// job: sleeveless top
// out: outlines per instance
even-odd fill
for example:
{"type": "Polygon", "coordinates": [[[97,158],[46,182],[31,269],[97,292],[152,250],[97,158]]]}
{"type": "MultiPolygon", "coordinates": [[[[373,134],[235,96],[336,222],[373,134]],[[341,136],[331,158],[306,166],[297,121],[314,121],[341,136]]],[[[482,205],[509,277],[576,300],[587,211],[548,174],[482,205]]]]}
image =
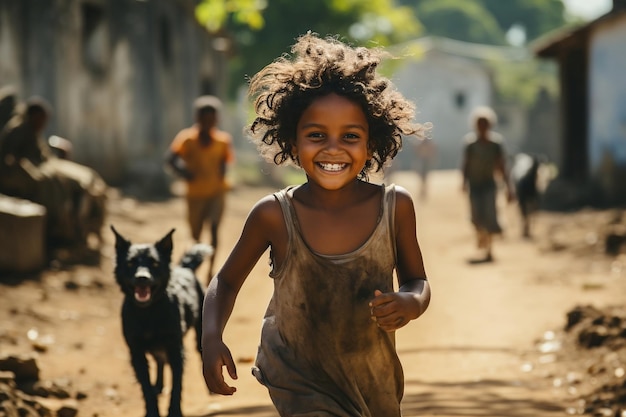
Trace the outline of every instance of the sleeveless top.
{"type": "Polygon", "coordinates": [[[401,415],[400,407],[404,386],[403,371],[395,349],[395,333],[382,331],[371,318],[369,303],[373,298],[376,289],[386,292],[393,292],[393,272],[396,265],[396,255],[394,225],[395,201],[395,185],[381,186],[382,200],[378,221],[374,231],[359,248],[349,253],[338,255],[325,255],[314,252],[304,241],[292,201],[294,187],[289,187],[274,194],[281,206],[289,237],[286,259],[278,269],[269,272],[274,281],[274,292],[264,317],[260,344],[253,373],[260,382],[267,387],[273,402],[281,416],[395,417],[401,415]]]}

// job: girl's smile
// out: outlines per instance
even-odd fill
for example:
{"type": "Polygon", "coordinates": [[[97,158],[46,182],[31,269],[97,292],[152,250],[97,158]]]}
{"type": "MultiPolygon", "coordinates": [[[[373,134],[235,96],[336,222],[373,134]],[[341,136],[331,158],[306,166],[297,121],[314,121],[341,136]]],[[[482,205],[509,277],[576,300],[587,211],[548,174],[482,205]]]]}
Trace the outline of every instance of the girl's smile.
{"type": "Polygon", "coordinates": [[[318,163],[318,164],[323,170],[333,172],[341,171],[343,169],[347,166],[347,164],[329,163],[318,163]]]}

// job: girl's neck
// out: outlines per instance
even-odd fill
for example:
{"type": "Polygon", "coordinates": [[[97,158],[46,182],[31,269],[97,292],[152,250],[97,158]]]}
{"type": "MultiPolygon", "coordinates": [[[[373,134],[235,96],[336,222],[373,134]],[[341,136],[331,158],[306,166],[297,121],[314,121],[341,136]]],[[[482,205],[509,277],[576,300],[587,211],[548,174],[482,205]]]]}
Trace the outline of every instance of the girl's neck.
{"type": "Polygon", "coordinates": [[[354,181],[339,189],[335,190],[328,190],[311,181],[308,181],[300,186],[294,194],[294,198],[302,204],[311,208],[316,209],[332,210],[345,208],[361,202],[368,195],[372,185],[356,178],[354,181]]]}
{"type": "Polygon", "coordinates": [[[339,190],[326,190],[310,181],[295,189],[293,193],[293,205],[303,239],[314,252],[327,255],[338,255],[350,253],[361,247],[370,237],[377,226],[381,213],[383,195],[381,186],[356,180],[339,190]]]}

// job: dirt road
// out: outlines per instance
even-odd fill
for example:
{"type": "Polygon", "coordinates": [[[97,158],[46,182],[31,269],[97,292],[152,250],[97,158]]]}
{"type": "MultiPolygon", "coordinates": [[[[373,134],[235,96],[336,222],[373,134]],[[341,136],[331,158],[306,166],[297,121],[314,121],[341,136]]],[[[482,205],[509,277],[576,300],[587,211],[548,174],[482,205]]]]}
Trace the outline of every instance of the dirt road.
{"type": "MultiPolygon", "coordinates": [[[[473,236],[467,216],[468,212],[457,172],[434,172],[430,178],[428,201],[416,201],[419,238],[433,292],[432,303],[426,315],[397,332],[398,349],[405,371],[406,384],[404,404],[404,416],[487,416],[492,417],[563,416],[572,399],[555,385],[550,376],[532,371],[543,358],[534,345],[545,331],[563,328],[566,312],[577,304],[607,305],[622,302],[626,280],[611,272],[609,261],[565,251],[543,251],[541,244],[521,238],[515,208],[503,206],[502,217],[507,233],[495,243],[495,263],[470,266],[466,261],[473,254],[473,236]]],[[[68,379],[74,389],[88,396],[79,402],[80,416],[143,416],[143,403],[128,360],[128,353],[121,336],[119,313],[121,295],[112,278],[112,235],[105,229],[106,246],[101,268],[82,267],[48,272],[41,279],[0,284],[0,353],[30,350],[26,334],[30,328],[52,341],[39,358],[42,379],[68,379]]],[[[267,256],[263,257],[244,285],[224,337],[238,363],[237,393],[231,397],[209,396],[202,380],[199,357],[193,350],[193,339],[189,337],[182,410],[187,417],[226,416],[277,417],[265,390],[249,373],[256,352],[262,316],[271,293],[267,256]]],[[[184,205],[180,198],[151,204],[122,199],[113,201],[108,222],[134,241],[154,241],[175,226],[175,252],[179,255],[189,243],[183,217],[184,205]]],[[[222,248],[217,254],[217,263],[221,263],[239,235],[244,218],[254,201],[271,190],[238,188],[229,195],[229,210],[222,229],[222,248]]],[[[535,226],[538,239],[552,238],[569,227],[555,215],[542,215],[535,226]]],[[[418,194],[417,175],[401,171],[389,179],[407,188],[414,196],[418,194]]],[[[167,408],[168,394],[161,397],[163,413],[167,408]]]]}

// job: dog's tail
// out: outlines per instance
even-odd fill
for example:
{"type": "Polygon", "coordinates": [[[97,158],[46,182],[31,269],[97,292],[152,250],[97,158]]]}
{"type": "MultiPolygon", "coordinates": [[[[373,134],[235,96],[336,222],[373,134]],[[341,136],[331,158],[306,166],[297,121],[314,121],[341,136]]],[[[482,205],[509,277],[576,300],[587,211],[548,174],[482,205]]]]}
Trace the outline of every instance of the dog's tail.
{"type": "Polygon", "coordinates": [[[211,256],[214,252],[214,248],[210,245],[199,243],[194,245],[188,250],[184,254],[179,263],[181,267],[190,269],[194,271],[201,265],[205,258],[211,256]]]}

